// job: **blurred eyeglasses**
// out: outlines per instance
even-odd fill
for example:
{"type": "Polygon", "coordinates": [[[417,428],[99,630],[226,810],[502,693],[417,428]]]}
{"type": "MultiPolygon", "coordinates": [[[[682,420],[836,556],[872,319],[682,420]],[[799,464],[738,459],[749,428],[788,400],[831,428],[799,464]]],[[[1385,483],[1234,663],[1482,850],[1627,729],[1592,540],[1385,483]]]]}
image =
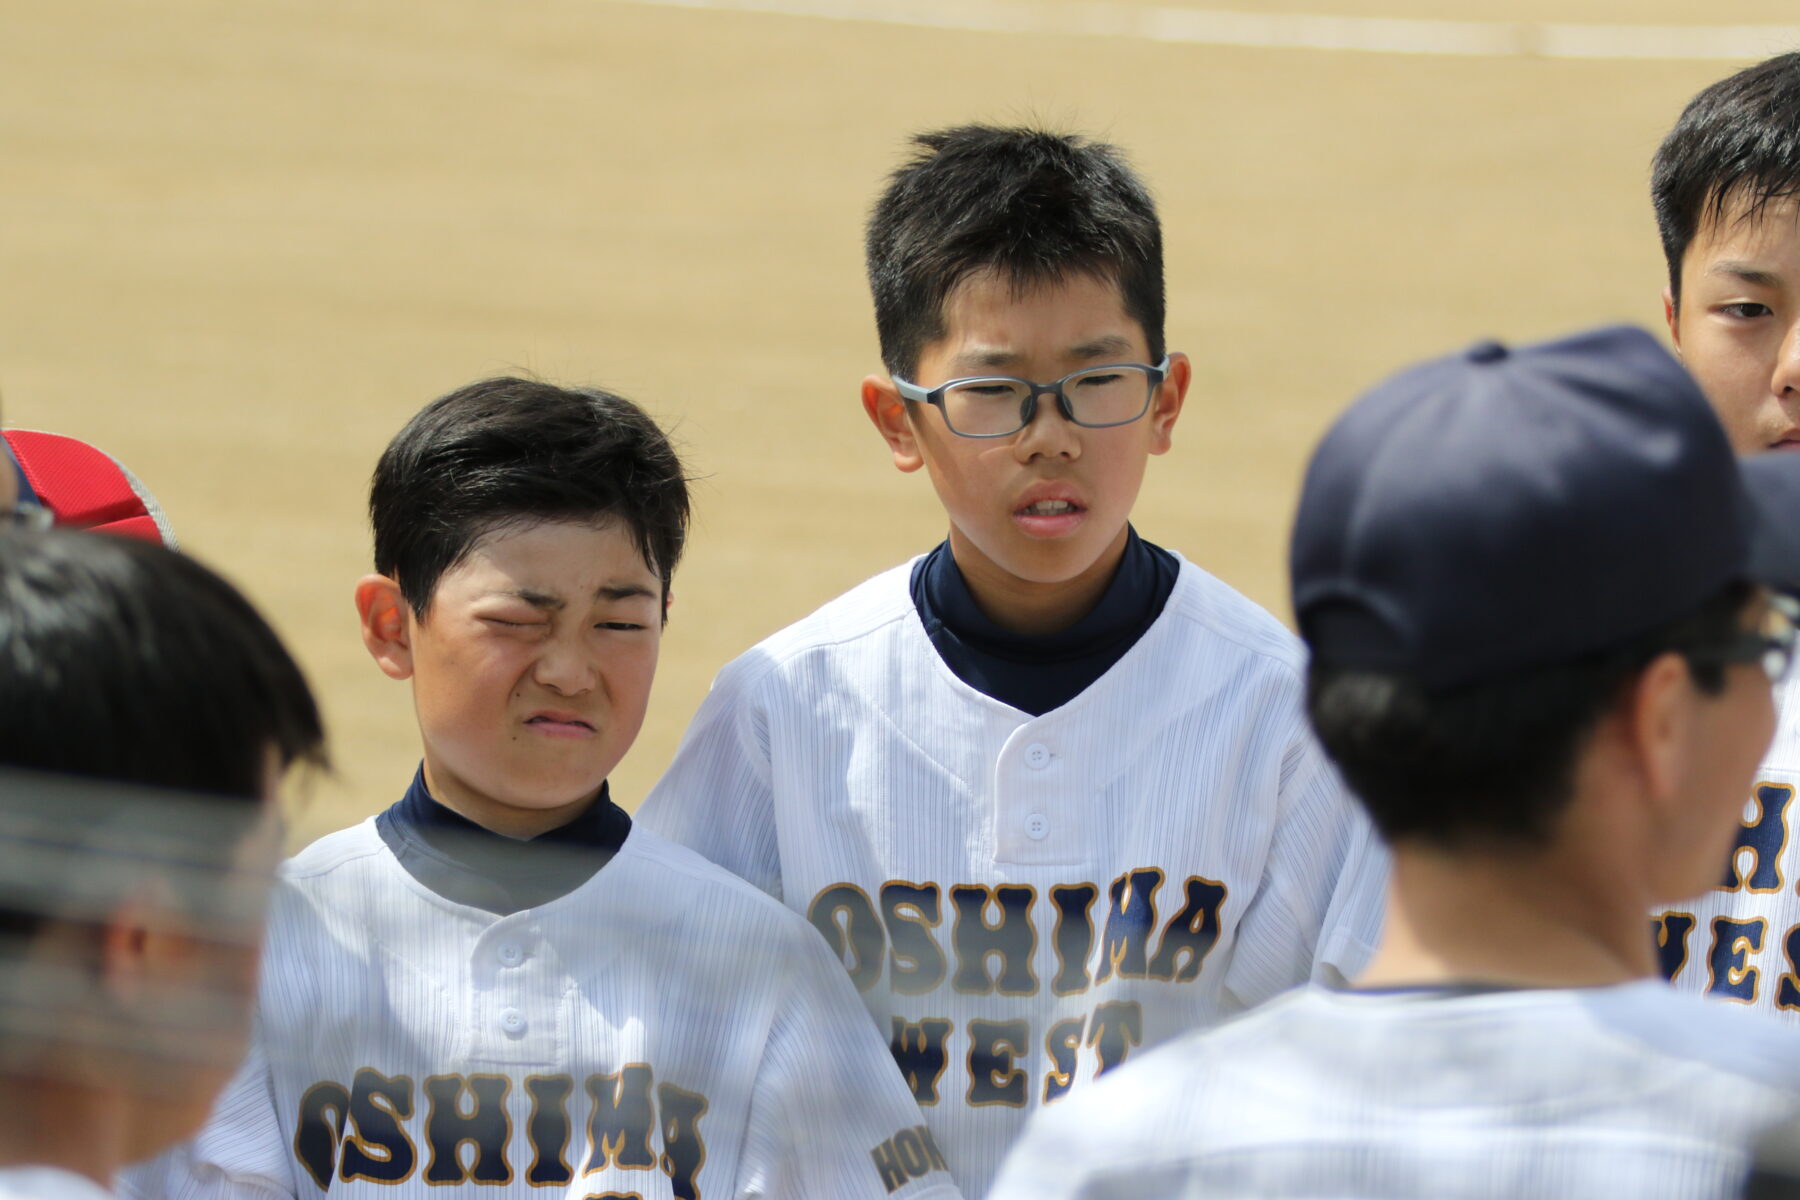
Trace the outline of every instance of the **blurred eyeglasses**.
{"type": "Polygon", "coordinates": [[[1683,656],[1693,661],[1728,663],[1754,663],[1759,665],[1773,684],[1784,680],[1793,666],[1800,637],[1800,600],[1785,594],[1778,593],[1772,596],[1760,630],[1743,632],[1721,646],[1683,650],[1683,656]]]}

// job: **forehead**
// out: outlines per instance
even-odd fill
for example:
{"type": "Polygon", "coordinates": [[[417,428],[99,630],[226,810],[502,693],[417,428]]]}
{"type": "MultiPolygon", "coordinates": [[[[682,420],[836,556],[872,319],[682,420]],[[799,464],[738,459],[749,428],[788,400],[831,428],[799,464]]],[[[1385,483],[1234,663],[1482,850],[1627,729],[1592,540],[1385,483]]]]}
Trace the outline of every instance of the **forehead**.
{"type": "Polygon", "coordinates": [[[1127,313],[1121,288],[1113,277],[1084,272],[1058,279],[1021,283],[991,269],[965,275],[946,296],[942,312],[943,334],[927,350],[957,352],[971,345],[1026,349],[1065,349],[1103,338],[1125,339],[1140,348],[1148,343],[1141,325],[1127,313]]]}
{"type": "Polygon", "coordinates": [[[491,590],[524,588],[567,599],[592,597],[601,588],[632,582],[660,592],[660,579],[635,544],[629,528],[617,519],[602,522],[536,520],[501,524],[479,536],[463,560],[443,575],[438,592],[470,596],[491,590]]]}
{"type": "Polygon", "coordinates": [[[1747,262],[1773,260],[1800,261],[1800,201],[1792,197],[1778,197],[1760,205],[1754,204],[1748,195],[1729,196],[1717,209],[1709,203],[1703,210],[1693,239],[1684,255],[1683,266],[1686,271],[1704,271],[1713,263],[1727,259],[1747,262]]]}

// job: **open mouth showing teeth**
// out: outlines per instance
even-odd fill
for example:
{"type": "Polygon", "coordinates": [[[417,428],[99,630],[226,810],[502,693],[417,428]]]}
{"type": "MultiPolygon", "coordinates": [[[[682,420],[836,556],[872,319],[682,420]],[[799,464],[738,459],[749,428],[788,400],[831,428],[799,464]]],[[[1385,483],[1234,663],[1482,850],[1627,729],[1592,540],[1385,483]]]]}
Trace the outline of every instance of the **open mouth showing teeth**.
{"type": "Polygon", "coordinates": [[[1034,503],[1019,510],[1021,514],[1029,516],[1045,516],[1064,515],[1077,511],[1077,506],[1067,500],[1047,500],[1034,503]]]}

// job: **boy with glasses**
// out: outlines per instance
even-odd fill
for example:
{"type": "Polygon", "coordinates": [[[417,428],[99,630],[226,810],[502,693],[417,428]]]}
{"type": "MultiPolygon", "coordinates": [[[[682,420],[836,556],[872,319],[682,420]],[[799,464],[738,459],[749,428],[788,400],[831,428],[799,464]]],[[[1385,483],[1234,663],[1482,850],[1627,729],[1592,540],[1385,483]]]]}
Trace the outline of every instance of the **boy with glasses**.
{"type": "Polygon", "coordinates": [[[1735,1197],[1759,1134],[1800,1110],[1800,1032],[1668,989],[1642,913],[1708,884],[1737,830],[1742,797],[1776,723],[1771,691],[1795,655],[1794,607],[1768,590],[1800,586],[1800,458],[1739,463],[1695,384],[1645,332],[1615,328],[1514,352],[1492,343],[1400,373],[1351,407],[1321,442],[1306,476],[1290,552],[1295,613],[1310,650],[1307,699],[1312,725],[1393,851],[1393,891],[1380,948],[1350,989],[1304,988],[1235,1021],[1152,1052],[1038,1122],[1009,1159],[994,1200],[1201,1196],[1429,1200],[1453,1197],[1693,1199],[1735,1197]]]}
{"type": "Polygon", "coordinates": [[[1140,538],[1128,521],[1149,457],[1167,452],[1191,377],[1187,356],[1165,349],[1161,230],[1147,190],[1114,148],[1048,132],[971,126],[922,135],[878,202],[867,230],[868,267],[885,370],[862,381],[862,405],[901,472],[926,471],[948,516],[949,537],[933,550],[857,588],[726,666],[639,819],[721,863],[807,915],[843,961],[903,1070],[964,1195],[980,1197],[1024,1120],[1151,1044],[1260,1002],[1313,975],[1356,968],[1378,920],[1380,863],[1361,860],[1365,828],[1304,726],[1299,645],[1273,618],[1203,570],[1140,538]]]}

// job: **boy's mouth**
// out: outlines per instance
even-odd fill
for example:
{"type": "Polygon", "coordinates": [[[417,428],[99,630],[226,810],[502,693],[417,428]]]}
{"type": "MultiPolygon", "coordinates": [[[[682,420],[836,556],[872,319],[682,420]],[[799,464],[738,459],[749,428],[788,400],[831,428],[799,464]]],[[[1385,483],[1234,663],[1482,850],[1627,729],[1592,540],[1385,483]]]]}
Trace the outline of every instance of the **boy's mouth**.
{"type": "Polygon", "coordinates": [[[1066,536],[1079,527],[1085,518],[1086,509],[1079,501],[1066,495],[1054,496],[1034,498],[1014,509],[1012,516],[1017,526],[1029,537],[1051,539],[1066,536]]]}
{"type": "Polygon", "coordinates": [[[572,714],[558,713],[538,713],[529,718],[524,722],[546,736],[575,738],[591,736],[596,732],[590,723],[572,714]]]}

